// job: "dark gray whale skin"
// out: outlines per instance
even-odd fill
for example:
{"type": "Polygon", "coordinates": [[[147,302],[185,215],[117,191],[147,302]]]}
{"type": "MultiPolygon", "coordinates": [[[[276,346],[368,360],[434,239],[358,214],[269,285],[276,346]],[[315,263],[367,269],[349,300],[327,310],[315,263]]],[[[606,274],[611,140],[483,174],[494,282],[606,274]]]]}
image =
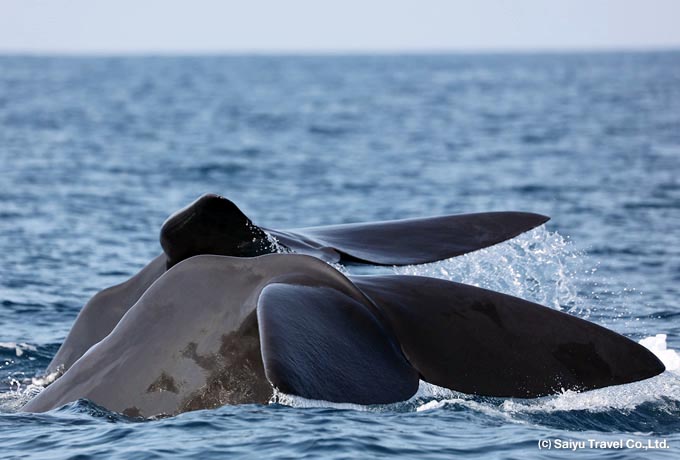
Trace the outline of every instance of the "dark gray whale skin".
{"type": "Polygon", "coordinates": [[[406,400],[417,391],[419,378],[457,391],[499,397],[536,397],[568,390],[586,390],[641,380],[661,373],[665,368],[653,354],[635,342],[589,322],[513,297],[444,280],[407,276],[360,276],[348,278],[318,258],[293,254],[273,254],[250,258],[202,255],[183,260],[162,275],[127,312],[104,339],[94,345],[58,379],[25,405],[23,411],[45,412],[84,397],[106,408],[132,416],[172,415],[186,411],[240,403],[265,403],[272,396],[272,386],[289,394],[335,402],[382,404],[406,400]]]}
{"type": "Polygon", "coordinates": [[[264,230],[258,227],[231,201],[218,195],[205,194],[190,204],[171,215],[162,226],[160,233],[160,242],[167,258],[168,268],[181,261],[195,255],[205,254],[224,255],[239,257],[248,257],[277,252],[264,230]]]}
{"type": "Polygon", "coordinates": [[[160,232],[160,242],[164,251],[128,281],[100,292],[85,305],[68,336],[47,368],[47,373],[65,371],[88,349],[108,334],[124,314],[165,270],[190,257],[203,254],[250,257],[276,252],[282,249],[313,256],[328,262],[346,261],[384,265],[401,265],[430,262],[456,256],[501,242],[544,223],[549,217],[536,214],[515,212],[485,213],[357,224],[351,224],[280,231],[258,227],[230,200],[215,194],[205,194],[187,206],[172,214],[164,223],[160,232]],[[272,236],[279,242],[273,243],[272,236]]]}
{"type": "Polygon", "coordinates": [[[568,389],[583,391],[642,380],[663,372],[665,368],[654,354],[639,344],[599,325],[519,298],[467,285],[439,279],[416,276],[392,275],[351,277],[354,284],[379,307],[409,361],[425,381],[465,393],[485,396],[531,398],[554,394],[568,389]]]}

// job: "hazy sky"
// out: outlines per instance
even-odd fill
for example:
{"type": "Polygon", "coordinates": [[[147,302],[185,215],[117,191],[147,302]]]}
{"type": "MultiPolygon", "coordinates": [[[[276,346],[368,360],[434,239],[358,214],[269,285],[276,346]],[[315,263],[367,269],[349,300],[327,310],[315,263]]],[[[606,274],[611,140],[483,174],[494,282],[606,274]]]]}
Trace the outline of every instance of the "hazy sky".
{"type": "Polygon", "coordinates": [[[472,0],[468,1],[420,0],[344,0],[340,1],[306,0],[184,0],[0,0],[0,52],[118,53],[181,52],[298,52],[443,51],[638,48],[680,48],[680,0],[472,0]]]}

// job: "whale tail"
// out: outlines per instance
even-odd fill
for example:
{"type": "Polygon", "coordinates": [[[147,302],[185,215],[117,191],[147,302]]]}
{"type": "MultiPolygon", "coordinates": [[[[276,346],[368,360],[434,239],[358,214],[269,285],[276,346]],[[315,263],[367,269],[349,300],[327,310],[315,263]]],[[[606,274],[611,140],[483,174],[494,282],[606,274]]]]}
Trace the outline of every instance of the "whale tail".
{"type": "Polygon", "coordinates": [[[368,309],[347,296],[328,288],[299,287],[276,284],[265,289],[258,303],[262,354],[267,378],[282,391],[309,398],[340,402],[375,403],[393,402],[407,399],[415,393],[414,377],[390,346],[396,342],[414,372],[425,381],[460,392],[484,396],[530,398],[550,395],[566,390],[583,391],[642,380],[665,371],[663,364],[646,348],[612,331],[573,316],[514,297],[470,286],[432,278],[398,275],[394,276],[360,276],[349,278],[377,307],[373,321],[383,326],[370,331],[364,323],[371,316],[368,309]]]}
{"type": "Polygon", "coordinates": [[[282,392],[311,399],[362,404],[382,404],[406,400],[418,390],[418,373],[405,359],[393,337],[367,305],[330,286],[316,287],[276,283],[266,287],[260,295],[257,309],[261,351],[266,377],[272,385],[282,392]]]}
{"type": "Polygon", "coordinates": [[[295,251],[296,237],[291,240],[290,236],[298,236],[297,240],[313,241],[318,245],[332,248],[341,254],[342,258],[348,261],[378,265],[405,265],[429,263],[461,255],[491,246],[510,239],[545,223],[550,217],[532,213],[520,212],[489,212],[481,213],[441,216],[435,217],[316,227],[292,230],[282,235],[273,232],[285,245],[287,240],[295,251]]]}
{"type": "Polygon", "coordinates": [[[328,261],[342,260],[379,265],[405,265],[427,263],[461,255],[500,243],[538,226],[550,219],[546,216],[523,212],[492,212],[366,223],[324,226],[281,231],[257,227],[232,201],[218,195],[206,194],[169,217],[161,228],[160,241],[168,259],[168,267],[194,255],[207,254],[249,257],[276,252],[267,234],[271,234],[282,245],[296,252],[315,256],[328,261]]]}

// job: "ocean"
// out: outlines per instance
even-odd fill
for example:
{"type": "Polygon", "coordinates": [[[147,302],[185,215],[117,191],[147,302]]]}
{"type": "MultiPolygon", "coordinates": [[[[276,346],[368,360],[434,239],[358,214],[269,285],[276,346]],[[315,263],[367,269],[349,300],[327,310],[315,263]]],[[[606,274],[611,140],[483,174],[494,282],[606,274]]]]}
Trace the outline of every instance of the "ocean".
{"type": "Polygon", "coordinates": [[[680,197],[680,52],[645,53],[458,55],[307,56],[88,57],[0,56],[0,457],[10,459],[80,458],[494,458],[678,458],[680,445],[680,197]],[[157,236],[166,216],[208,191],[233,199],[255,223],[272,229],[472,212],[514,210],[551,215],[549,223],[497,246],[433,264],[396,268],[349,267],[349,272],[418,274],[459,281],[525,298],[603,325],[654,349],[667,365],[667,372],[646,381],[581,393],[572,392],[531,400],[476,397],[423,384],[412,400],[388,406],[339,405],[283,395],[268,405],[231,406],[151,420],[128,418],[82,400],[41,415],[17,411],[40,388],[40,376],[65,337],[82,306],[98,290],[125,280],[161,251],[157,236]]]}

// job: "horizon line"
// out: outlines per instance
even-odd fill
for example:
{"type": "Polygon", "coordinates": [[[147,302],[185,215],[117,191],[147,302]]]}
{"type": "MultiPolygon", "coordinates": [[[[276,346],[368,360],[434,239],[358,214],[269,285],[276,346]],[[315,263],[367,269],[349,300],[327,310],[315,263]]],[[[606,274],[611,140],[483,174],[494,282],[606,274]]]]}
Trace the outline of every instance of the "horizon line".
{"type": "Polygon", "coordinates": [[[170,50],[155,49],[135,50],[116,49],[84,50],[14,49],[0,49],[0,56],[7,57],[125,57],[237,57],[299,56],[303,57],[348,56],[451,55],[516,55],[561,54],[667,53],[680,52],[680,43],[671,45],[661,45],[641,46],[637,45],[623,46],[561,47],[503,47],[493,48],[488,47],[480,48],[416,48],[332,49],[266,49],[218,50],[204,49],[184,50],[180,49],[170,50]]]}

